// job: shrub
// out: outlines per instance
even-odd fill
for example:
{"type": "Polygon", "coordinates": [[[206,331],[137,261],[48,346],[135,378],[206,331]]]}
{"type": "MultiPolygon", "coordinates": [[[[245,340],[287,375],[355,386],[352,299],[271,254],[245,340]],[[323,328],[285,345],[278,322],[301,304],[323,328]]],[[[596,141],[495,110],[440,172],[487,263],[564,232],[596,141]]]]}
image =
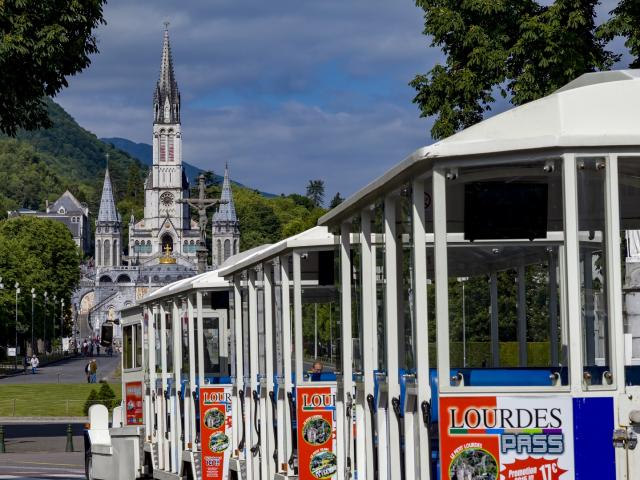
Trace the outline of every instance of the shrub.
{"type": "Polygon", "coordinates": [[[83,409],[84,415],[88,415],[89,408],[93,405],[97,403],[99,403],[98,400],[98,395],[95,389],[92,389],[84,404],[83,409]]]}
{"type": "Polygon", "coordinates": [[[110,411],[116,404],[116,395],[112,388],[107,384],[103,383],[97,395],[99,402],[103,404],[110,411]]]}

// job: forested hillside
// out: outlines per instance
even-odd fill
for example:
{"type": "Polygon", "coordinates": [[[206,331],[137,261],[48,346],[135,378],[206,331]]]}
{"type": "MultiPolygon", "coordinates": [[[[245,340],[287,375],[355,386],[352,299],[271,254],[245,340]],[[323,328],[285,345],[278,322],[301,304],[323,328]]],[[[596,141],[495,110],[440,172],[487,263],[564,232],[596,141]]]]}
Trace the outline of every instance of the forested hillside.
{"type": "Polygon", "coordinates": [[[24,207],[44,210],[46,200],[53,201],[68,188],[81,201],[87,203],[94,215],[98,208],[106,163],[106,154],[109,153],[109,167],[116,191],[119,208],[128,210],[142,203],[143,182],[146,169],[140,161],[117,149],[100,141],[95,135],[82,128],[59,106],[52,101],[48,101],[49,112],[54,125],[50,129],[19,133],[16,138],[0,137],[0,177],[7,180],[0,182],[0,218],[6,217],[8,210],[24,207]]]}
{"type": "MultiPolygon", "coordinates": [[[[22,207],[44,210],[46,200],[55,201],[67,188],[81,201],[89,204],[92,220],[97,216],[106,163],[106,155],[109,154],[109,168],[118,208],[125,222],[124,239],[127,235],[126,226],[132,212],[137,219],[142,218],[144,201],[144,182],[148,168],[140,160],[102,141],[90,132],[84,129],[56,103],[49,101],[48,106],[54,125],[51,129],[28,132],[20,132],[16,138],[0,137],[0,206],[0,218],[5,218],[8,211],[22,207]]],[[[242,233],[241,246],[243,250],[264,243],[270,243],[312,227],[324,210],[315,206],[313,202],[305,196],[293,194],[287,196],[271,197],[246,187],[233,183],[233,193],[242,233]]],[[[207,174],[209,197],[219,197],[224,159],[219,159],[220,171],[207,174]]]]}

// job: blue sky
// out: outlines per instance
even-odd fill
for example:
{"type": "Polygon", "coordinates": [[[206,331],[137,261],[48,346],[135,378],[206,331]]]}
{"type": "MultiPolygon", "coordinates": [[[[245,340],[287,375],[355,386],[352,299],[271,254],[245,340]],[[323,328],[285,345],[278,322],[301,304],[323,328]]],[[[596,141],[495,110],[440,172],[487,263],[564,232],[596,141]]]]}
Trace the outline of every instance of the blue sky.
{"type": "MultiPolygon", "coordinates": [[[[347,197],[421,146],[431,143],[429,119],[420,119],[417,108],[411,101],[415,92],[407,85],[416,73],[427,72],[441,57],[439,50],[428,48],[429,39],[421,34],[423,26],[422,11],[410,0],[279,0],[268,2],[256,0],[186,0],[178,3],[165,0],[112,0],[104,7],[107,24],[97,30],[100,52],[86,71],[71,79],[69,88],[55,99],[83,126],[101,137],[123,137],[138,142],[151,143],[152,121],[151,99],[160,64],[163,22],[169,21],[175,72],[182,96],[184,161],[220,173],[228,161],[233,179],[261,190],[276,193],[304,192],[308,179],[324,179],[329,200],[336,191],[347,197]]],[[[607,0],[603,7],[606,11],[613,0],[607,0]]]]}

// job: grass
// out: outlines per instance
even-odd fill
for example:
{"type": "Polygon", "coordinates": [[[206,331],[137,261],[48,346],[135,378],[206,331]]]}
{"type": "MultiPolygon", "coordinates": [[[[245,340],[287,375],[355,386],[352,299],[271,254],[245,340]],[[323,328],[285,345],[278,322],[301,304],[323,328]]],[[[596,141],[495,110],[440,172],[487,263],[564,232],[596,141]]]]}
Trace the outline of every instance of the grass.
{"type": "MultiPolygon", "coordinates": [[[[15,416],[19,417],[30,416],[83,416],[83,405],[92,389],[99,390],[101,384],[33,384],[29,385],[0,385],[0,416],[15,416]]],[[[121,386],[117,384],[111,384],[119,402],[121,395],[121,386]]]]}

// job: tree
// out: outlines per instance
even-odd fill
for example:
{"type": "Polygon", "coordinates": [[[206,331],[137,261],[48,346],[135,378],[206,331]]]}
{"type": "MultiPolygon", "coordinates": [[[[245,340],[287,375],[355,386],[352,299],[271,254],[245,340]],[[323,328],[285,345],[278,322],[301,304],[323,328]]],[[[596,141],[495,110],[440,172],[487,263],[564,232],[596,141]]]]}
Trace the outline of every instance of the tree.
{"type": "Polygon", "coordinates": [[[324,182],[325,181],[317,179],[318,180],[309,180],[306,191],[306,195],[313,203],[316,207],[321,207],[324,201],[324,195],[325,191],[324,182]]]}
{"type": "Polygon", "coordinates": [[[611,16],[598,30],[598,34],[600,38],[606,41],[612,41],[616,36],[620,36],[626,39],[625,44],[634,58],[629,66],[632,68],[640,68],[640,3],[636,0],[621,0],[615,9],[610,12],[611,16]]]}
{"type": "Polygon", "coordinates": [[[104,23],[102,8],[107,0],[52,0],[48,1],[34,0],[5,0],[0,3],[0,83],[0,132],[14,136],[19,128],[32,129],[51,126],[44,97],[54,96],[63,88],[68,86],[66,77],[76,74],[90,65],[90,55],[98,52],[96,39],[92,32],[100,24],[104,23]]]}
{"type": "Polygon", "coordinates": [[[419,107],[422,117],[436,116],[431,132],[433,139],[444,138],[481,120],[485,111],[490,110],[497,94],[519,105],[546,95],[583,73],[610,68],[617,57],[605,49],[605,39],[596,37],[595,16],[596,0],[556,0],[551,6],[544,6],[533,0],[478,0],[471,2],[461,2],[457,0],[417,0],[416,4],[425,10],[424,34],[432,37],[431,46],[439,46],[445,55],[445,65],[437,64],[426,74],[419,74],[409,83],[418,92],[413,100],[419,107]]]}
{"type": "Polygon", "coordinates": [[[330,202],[329,208],[332,209],[336,207],[344,201],[339,192],[337,192],[330,202]]]}
{"type": "MultiPolygon", "coordinates": [[[[206,186],[210,186],[214,184],[216,179],[215,176],[214,172],[210,170],[204,172],[203,173],[205,180],[205,184],[206,186]]],[[[197,188],[197,183],[196,186],[197,188]]]]}
{"type": "MultiPolygon", "coordinates": [[[[0,268],[5,286],[12,286],[18,281],[23,292],[18,299],[18,331],[25,331],[31,328],[29,290],[35,288],[39,300],[45,290],[51,299],[56,296],[59,300],[64,300],[66,309],[63,314],[66,319],[70,319],[71,294],[78,284],[80,272],[79,268],[80,260],[78,250],[67,227],[60,222],[32,217],[19,217],[0,221],[0,268]]],[[[15,293],[11,287],[0,291],[0,323],[4,323],[5,327],[2,337],[6,339],[7,313],[15,311],[15,293]]],[[[42,321],[35,321],[35,336],[41,335],[42,321]]],[[[41,311],[42,305],[39,303],[35,318],[42,318],[41,311]]],[[[54,307],[50,302],[48,306],[51,311],[54,307]]]]}

